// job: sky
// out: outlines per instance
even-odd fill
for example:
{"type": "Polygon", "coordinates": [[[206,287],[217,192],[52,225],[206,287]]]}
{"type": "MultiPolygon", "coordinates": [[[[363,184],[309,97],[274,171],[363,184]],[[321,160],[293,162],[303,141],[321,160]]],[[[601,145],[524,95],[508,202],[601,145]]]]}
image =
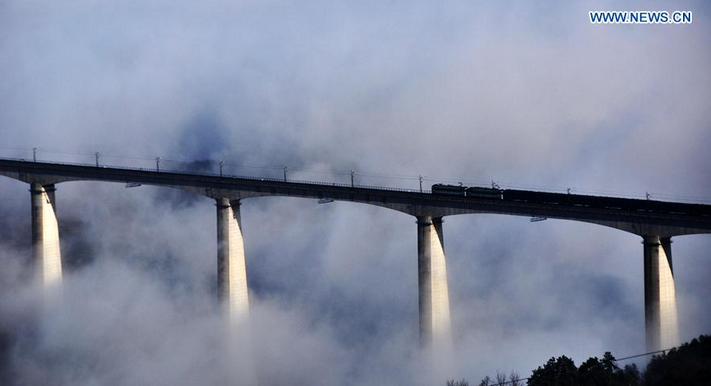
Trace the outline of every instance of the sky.
{"type": "MultiPolygon", "coordinates": [[[[35,146],[40,160],[92,162],[97,151],[105,164],[152,168],[159,156],[167,169],[187,166],[173,161],[225,161],[230,174],[280,176],[286,164],[293,178],[348,183],[350,169],[356,171],[357,183],[418,188],[417,175],[425,176],[425,184],[455,182],[583,193],[711,203],[711,72],[711,9],[701,1],[604,2],[336,1],[238,1],[56,2],[0,0],[0,156],[30,159],[35,146]],[[587,17],[590,10],[692,10],[691,25],[592,25],[587,17]]],[[[445,217],[444,230],[455,353],[445,373],[431,369],[418,347],[416,219],[388,209],[343,202],[322,205],[296,197],[244,199],[241,209],[251,301],[249,358],[229,352],[216,301],[216,226],[214,200],[168,189],[92,182],[59,183],[57,201],[65,269],[61,300],[44,307],[41,294],[30,282],[30,199],[26,183],[0,178],[0,378],[16,384],[127,385],[249,384],[253,376],[266,385],[443,385],[446,378],[477,380],[500,371],[526,375],[553,356],[568,355],[578,363],[608,351],[619,357],[645,352],[641,237],[596,225],[554,220],[532,223],[525,217],[470,215],[445,217]]],[[[674,237],[673,252],[681,341],[711,333],[711,235],[674,237]]]]}

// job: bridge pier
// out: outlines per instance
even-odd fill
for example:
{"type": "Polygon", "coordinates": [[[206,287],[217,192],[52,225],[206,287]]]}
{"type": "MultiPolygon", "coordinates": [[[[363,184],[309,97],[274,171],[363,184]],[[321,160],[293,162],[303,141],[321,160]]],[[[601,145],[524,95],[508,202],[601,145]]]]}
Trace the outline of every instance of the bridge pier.
{"type": "Polygon", "coordinates": [[[248,315],[249,304],[247,280],[244,247],[240,214],[240,200],[230,200],[226,198],[220,198],[216,200],[217,214],[218,268],[218,297],[225,307],[232,321],[239,321],[248,315]]]}
{"type": "Polygon", "coordinates": [[[422,348],[431,348],[437,351],[451,347],[452,342],[446,262],[442,226],[442,217],[417,216],[418,240],[418,274],[420,343],[422,348]]]}
{"type": "Polygon", "coordinates": [[[56,211],[55,190],[54,184],[42,185],[38,183],[31,183],[31,189],[32,242],[33,260],[37,280],[46,290],[60,284],[62,280],[62,264],[59,235],[59,229],[56,211]]]}
{"type": "Polygon", "coordinates": [[[644,235],[643,239],[644,249],[644,283],[645,307],[646,346],[648,352],[661,350],[677,346],[679,342],[679,338],[672,259],[670,238],[661,238],[655,235],[644,235]]]}

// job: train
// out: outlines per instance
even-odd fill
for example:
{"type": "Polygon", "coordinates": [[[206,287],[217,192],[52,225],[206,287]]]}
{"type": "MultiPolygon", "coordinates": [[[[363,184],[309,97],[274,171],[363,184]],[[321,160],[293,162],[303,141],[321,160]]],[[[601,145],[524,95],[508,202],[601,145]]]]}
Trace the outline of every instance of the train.
{"type": "Polygon", "coordinates": [[[459,185],[433,184],[431,194],[465,197],[470,197],[474,199],[486,199],[516,202],[600,209],[684,215],[691,215],[707,217],[711,217],[711,205],[664,202],[653,200],[630,199],[562,193],[553,193],[508,189],[477,187],[470,187],[459,185]]]}
{"type": "Polygon", "coordinates": [[[503,192],[504,190],[478,187],[469,187],[458,185],[434,184],[436,185],[432,185],[432,194],[439,194],[459,196],[495,199],[504,199],[503,192]]]}

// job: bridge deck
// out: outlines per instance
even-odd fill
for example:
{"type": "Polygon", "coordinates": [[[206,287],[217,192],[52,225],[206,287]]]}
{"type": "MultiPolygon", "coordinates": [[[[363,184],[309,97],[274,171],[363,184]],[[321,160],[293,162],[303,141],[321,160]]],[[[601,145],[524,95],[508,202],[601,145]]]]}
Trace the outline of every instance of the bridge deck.
{"type": "Polygon", "coordinates": [[[652,234],[667,236],[701,233],[711,233],[711,205],[690,204],[654,201],[653,210],[642,209],[647,200],[613,198],[616,207],[595,207],[588,205],[592,200],[605,198],[590,196],[521,191],[517,191],[517,200],[505,199],[482,198],[437,194],[425,191],[342,184],[216,175],[205,173],[162,171],[91,165],[41,162],[1,158],[0,163],[0,174],[29,183],[33,182],[48,184],[72,181],[98,181],[141,184],[177,188],[215,198],[241,199],[265,196],[282,196],[318,199],[324,198],[377,205],[417,216],[441,216],[471,213],[486,213],[563,219],[587,222],[608,226],[641,235],[652,234]],[[548,198],[544,200],[537,198],[544,194],[548,198]]]}

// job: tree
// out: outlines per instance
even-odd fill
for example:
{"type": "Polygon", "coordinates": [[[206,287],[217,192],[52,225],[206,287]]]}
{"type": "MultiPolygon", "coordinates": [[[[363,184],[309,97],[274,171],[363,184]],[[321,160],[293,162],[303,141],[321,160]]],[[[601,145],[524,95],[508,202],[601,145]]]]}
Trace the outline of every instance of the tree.
{"type": "MultiPolygon", "coordinates": [[[[579,368],[575,366],[573,360],[565,356],[549,359],[545,365],[537,368],[527,382],[527,386],[674,386],[678,385],[699,386],[706,386],[711,385],[711,336],[703,335],[698,338],[684,344],[680,348],[671,350],[661,355],[654,356],[648,365],[643,377],[635,364],[626,365],[622,370],[618,365],[615,357],[609,352],[605,352],[601,360],[595,357],[590,358],[581,364],[579,368]]],[[[517,373],[512,372],[507,382],[505,374],[497,373],[495,381],[487,376],[477,386],[493,386],[503,384],[514,386],[523,386],[517,373]]],[[[458,382],[448,381],[446,386],[468,386],[468,382],[463,380],[458,382]]]]}
{"type": "Polygon", "coordinates": [[[528,381],[528,386],[575,386],[576,377],[577,373],[577,369],[572,359],[565,356],[562,356],[558,358],[551,358],[544,366],[534,370],[532,375],[528,381]]]}
{"type": "Polygon", "coordinates": [[[582,386],[596,386],[609,385],[611,382],[612,374],[600,360],[596,357],[591,357],[579,367],[577,374],[578,384],[582,386]]]}
{"type": "Polygon", "coordinates": [[[582,386],[630,386],[638,385],[640,380],[639,373],[635,365],[627,365],[623,371],[617,366],[615,357],[609,352],[606,352],[601,361],[596,357],[590,358],[578,368],[578,384],[582,386]]]}
{"type": "Polygon", "coordinates": [[[511,373],[509,375],[509,385],[512,386],[523,386],[523,383],[520,378],[519,374],[513,371],[511,371],[511,373]]]}
{"type": "Polygon", "coordinates": [[[523,386],[523,382],[521,381],[518,373],[512,371],[509,375],[507,380],[506,374],[498,372],[497,373],[495,382],[488,376],[482,379],[478,386],[488,386],[501,385],[503,384],[511,386],[523,386]]]}
{"type": "Polygon", "coordinates": [[[711,385],[711,336],[703,335],[697,339],[693,339],[691,342],[685,343],[678,349],[673,349],[665,354],[654,356],[648,365],[643,377],[645,386],[687,385],[694,386],[711,385]]]}
{"type": "Polygon", "coordinates": [[[625,385],[641,385],[641,376],[636,364],[633,363],[629,365],[626,365],[622,371],[622,378],[625,385]]]}

